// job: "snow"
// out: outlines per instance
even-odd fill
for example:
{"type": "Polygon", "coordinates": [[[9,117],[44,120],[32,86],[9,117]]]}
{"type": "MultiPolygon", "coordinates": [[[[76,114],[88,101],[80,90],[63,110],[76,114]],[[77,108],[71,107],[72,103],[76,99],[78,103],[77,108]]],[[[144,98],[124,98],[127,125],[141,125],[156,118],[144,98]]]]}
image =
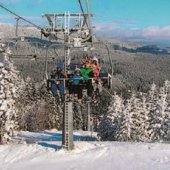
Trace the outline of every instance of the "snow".
{"type": "Polygon", "coordinates": [[[4,65],[4,64],[0,62],[0,67],[1,69],[4,65]]]}
{"type": "Polygon", "coordinates": [[[95,133],[92,138],[89,132],[74,132],[75,148],[73,151],[67,151],[61,148],[61,132],[53,130],[54,131],[34,132],[22,132],[17,135],[19,136],[14,138],[14,143],[10,145],[0,145],[0,170],[53,170],[51,169],[60,170],[124,170],[166,170],[170,169],[170,144],[152,143],[137,143],[103,142],[95,141],[95,133]],[[20,142],[20,144],[16,144],[16,141],[20,142]]]}

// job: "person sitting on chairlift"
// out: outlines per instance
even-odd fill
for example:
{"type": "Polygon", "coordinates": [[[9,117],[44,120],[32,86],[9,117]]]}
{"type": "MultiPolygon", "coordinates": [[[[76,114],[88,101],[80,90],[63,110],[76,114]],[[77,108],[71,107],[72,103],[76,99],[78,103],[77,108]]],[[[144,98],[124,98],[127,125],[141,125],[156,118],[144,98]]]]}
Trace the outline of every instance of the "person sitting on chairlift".
{"type": "Polygon", "coordinates": [[[73,88],[72,86],[73,92],[75,95],[76,97],[77,95],[79,101],[80,100],[82,99],[82,87],[81,83],[83,79],[82,75],[81,77],[80,69],[76,68],[76,69],[72,78],[72,84],[73,88]]]}
{"type": "Polygon", "coordinates": [[[97,78],[99,77],[100,69],[99,62],[98,64],[98,60],[95,56],[92,60],[92,66],[94,77],[97,78]]]}
{"type": "Polygon", "coordinates": [[[59,94],[62,99],[64,96],[64,81],[60,79],[66,78],[65,77],[65,76],[62,71],[63,71],[62,68],[58,67],[56,71],[55,78],[54,76],[55,81],[52,81],[52,87],[51,85],[52,91],[52,93],[54,97],[56,96],[58,91],[59,91],[59,94]]]}
{"type": "Polygon", "coordinates": [[[93,71],[91,62],[92,61],[88,60],[84,63],[84,67],[80,69],[80,71],[82,75],[82,77],[85,79],[83,80],[88,80],[89,78],[89,76],[92,72],[93,71]]]}

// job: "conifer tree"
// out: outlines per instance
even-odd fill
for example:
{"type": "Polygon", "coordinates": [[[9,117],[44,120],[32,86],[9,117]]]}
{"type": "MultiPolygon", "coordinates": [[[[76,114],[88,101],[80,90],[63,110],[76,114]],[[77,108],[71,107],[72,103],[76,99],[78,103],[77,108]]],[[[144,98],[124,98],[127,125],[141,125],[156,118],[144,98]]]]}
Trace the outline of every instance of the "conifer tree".
{"type": "Polygon", "coordinates": [[[4,59],[3,63],[0,64],[1,66],[0,70],[1,74],[0,81],[0,111],[1,135],[1,139],[3,143],[7,143],[11,138],[11,135],[13,135],[14,131],[18,129],[18,125],[17,118],[19,115],[18,116],[18,111],[15,105],[15,102],[19,95],[23,85],[23,81],[22,80],[19,76],[13,64],[9,59],[9,57],[11,54],[10,50],[7,48],[8,49],[4,49],[4,59]]]}
{"type": "Polygon", "coordinates": [[[121,126],[119,133],[119,137],[118,140],[123,141],[138,141],[139,139],[140,130],[141,118],[140,120],[141,112],[140,101],[135,94],[134,92],[131,97],[126,101],[125,106],[123,111],[123,115],[122,119],[121,126]]]}
{"type": "Polygon", "coordinates": [[[114,94],[112,98],[112,99],[109,109],[108,107],[108,111],[103,117],[100,124],[99,125],[99,135],[101,138],[101,140],[116,140],[118,134],[116,133],[119,131],[121,119],[122,119],[122,114],[124,107],[123,101],[121,97],[116,94],[114,94]]]}
{"type": "Polygon", "coordinates": [[[154,131],[153,140],[156,141],[164,141],[168,139],[169,137],[169,127],[168,125],[170,121],[170,111],[168,110],[169,102],[168,104],[169,98],[168,100],[168,95],[170,91],[170,85],[169,81],[165,81],[164,86],[159,89],[158,98],[156,102],[156,106],[154,120],[154,126],[153,124],[154,131]]]}

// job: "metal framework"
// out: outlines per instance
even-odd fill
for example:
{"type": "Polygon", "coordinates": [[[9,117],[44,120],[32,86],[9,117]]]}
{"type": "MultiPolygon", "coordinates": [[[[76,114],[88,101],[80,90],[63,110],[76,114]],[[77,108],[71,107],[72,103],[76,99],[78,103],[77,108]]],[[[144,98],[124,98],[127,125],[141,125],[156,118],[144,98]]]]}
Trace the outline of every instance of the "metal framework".
{"type": "Polygon", "coordinates": [[[65,14],[44,14],[43,17],[47,17],[46,18],[50,26],[42,30],[42,32],[45,36],[49,36],[51,40],[55,40],[61,43],[68,44],[75,47],[80,47],[84,44],[82,43],[92,42],[92,39],[91,28],[88,20],[89,16],[88,14],[84,14],[78,13],[72,14],[68,12],[63,13],[65,14]]]}
{"type": "MultiPolygon", "coordinates": [[[[70,50],[73,48],[79,48],[86,47],[90,44],[92,44],[92,33],[91,18],[93,16],[89,13],[89,2],[90,1],[86,0],[87,9],[88,13],[85,14],[82,5],[81,1],[79,0],[79,2],[81,9],[82,13],[71,13],[67,12],[60,14],[44,14],[44,16],[47,20],[50,26],[42,30],[42,34],[47,37],[62,44],[64,44],[64,73],[67,74],[68,72],[68,68],[70,64],[71,60],[70,50]]],[[[65,91],[64,104],[63,126],[64,124],[63,131],[63,138],[62,142],[64,147],[68,150],[74,149],[73,148],[73,130],[71,130],[73,125],[72,102],[68,101],[67,91],[66,86],[66,79],[64,79],[64,87],[65,91]]],[[[88,112],[90,111],[89,104],[88,105],[88,112]]],[[[90,120],[90,118],[87,119],[90,120]]]]}

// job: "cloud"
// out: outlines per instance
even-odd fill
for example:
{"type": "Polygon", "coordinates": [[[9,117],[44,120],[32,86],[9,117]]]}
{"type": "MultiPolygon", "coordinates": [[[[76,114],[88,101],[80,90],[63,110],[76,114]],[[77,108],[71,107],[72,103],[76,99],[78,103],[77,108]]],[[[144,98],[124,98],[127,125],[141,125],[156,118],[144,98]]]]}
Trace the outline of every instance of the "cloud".
{"type": "Polygon", "coordinates": [[[119,28],[119,27],[117,23],[106,23],[104,24],[95,24],[95,30],[98,32],[105,32],[105,30],[109,31],[109,33],[119,28]]]}
{"type": "Polygon", "coordinates": [[[158,38],[162,38],[169,39],[170,37],[170,25],[168,26],[161,27],[155,26],[149,27],[144,29],[142,32],[144,34],[141,34],[145,37],[158,38]]]}
{"type": "Polygon", "coordinates": [[[137,39],[141,38],[146,39],[170,39],[170,25],[164,26],[165,27],[155,26],[151,26],[141,29],[143,28],[138,28],[135,24],[128,27],[123,25],[116,22],[111,22],[113,23],[101,23],[95,24],[96,27],[95,32],[99,35],[110,37],[115,37],[127,39],[137,39]]]}

